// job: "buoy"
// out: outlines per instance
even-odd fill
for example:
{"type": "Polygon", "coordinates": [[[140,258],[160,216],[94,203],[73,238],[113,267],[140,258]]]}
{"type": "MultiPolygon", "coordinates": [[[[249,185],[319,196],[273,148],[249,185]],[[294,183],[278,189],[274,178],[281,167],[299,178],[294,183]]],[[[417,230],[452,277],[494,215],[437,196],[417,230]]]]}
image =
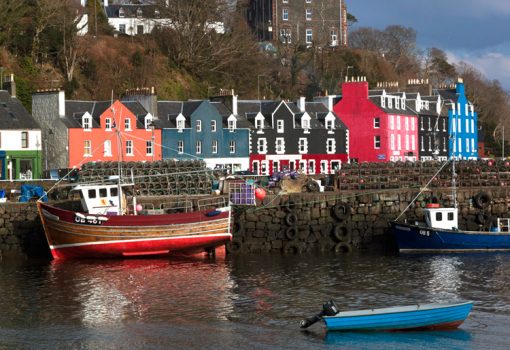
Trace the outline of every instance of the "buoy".
{"type": "Polygon", "coordinates": [[[141,204],[137,204],[136,208],[137,212],[141,212],[143,210],[143,206],[141,204]]]}
{"type": "Polygon", "coordinates": [[[255,188],[255,197],[260,200],[262,200],[264,199],[266,195],[266,191],[265,190],[261,188],[257,188],[256,190],[255,188]]]}

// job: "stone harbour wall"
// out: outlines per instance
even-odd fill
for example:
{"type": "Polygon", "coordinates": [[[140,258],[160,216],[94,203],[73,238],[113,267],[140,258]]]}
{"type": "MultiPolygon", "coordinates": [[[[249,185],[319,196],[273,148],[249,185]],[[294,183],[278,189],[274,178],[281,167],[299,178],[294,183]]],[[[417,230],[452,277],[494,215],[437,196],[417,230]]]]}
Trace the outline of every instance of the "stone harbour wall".
{"type": "MultiPolygon", "coordinates": [[[[389,221],[396,219],[416,196],[416,200],[403,215],[410,220],[421,220],[426,202],[437,202],[444,206],[450,206],[452,202],[452,191],[448,187],[426,192],[417,197],[418,191],[414,189],[397,189],[287,194],[269,195],[255,207],[245,206],[236,207],[234,212],[233,241],[227,245],[227,251],[232,254],[274,252],[291,254],[302,253],[309,251],[334,251],[338,253],[375,248],[393,251],[395,247],[388,229],[389,221]]],[[[36,204],[32,202],[28,203],[7,202],[0,204],[0,258],[11,256],[50,258],[50,254],[37,211],[36,204]]],[[[459,225],[472,230],[487,229],[496,216],[509,218],[510,192],[506,186],[496,187],[471,188],[457,191],[457,200],[459,207],[459,225]]]]}

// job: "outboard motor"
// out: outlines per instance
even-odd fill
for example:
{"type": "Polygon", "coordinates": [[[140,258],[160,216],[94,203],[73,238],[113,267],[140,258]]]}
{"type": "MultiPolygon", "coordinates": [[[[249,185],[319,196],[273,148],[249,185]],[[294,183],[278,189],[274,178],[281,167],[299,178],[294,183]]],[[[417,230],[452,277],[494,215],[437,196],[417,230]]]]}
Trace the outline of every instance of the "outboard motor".
{"type": "Polygon", "coordinates": [[[339,310],[335,302],[331,298],[331,300],[323,304],[323,307],[321,312],[313,316],[309,317],[305,319],[300,322],[300,328],[307,328],[319,321],[321,320],[323,316],[334,316],[339,313],[339,310]]]}

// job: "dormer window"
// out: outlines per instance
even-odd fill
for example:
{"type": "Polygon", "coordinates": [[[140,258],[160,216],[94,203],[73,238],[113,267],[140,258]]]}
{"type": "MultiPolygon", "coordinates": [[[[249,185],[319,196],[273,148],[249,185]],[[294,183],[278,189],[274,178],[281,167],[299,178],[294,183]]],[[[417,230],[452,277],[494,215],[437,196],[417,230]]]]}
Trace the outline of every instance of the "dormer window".
{"type": "Polygon", "coordinates": [[[211,123],[211,132],[215,132],[217,131],[216,124],[216,120],[212,120],[211,123]]]}
{"type": "Polygon", "coordinates": [[[90,115],[84,115],[82,119],[82,125],[83,129],[90,131],[92,127],[92,119],[90,115]]]}
{"type": "Polygon", "coordinates": [[[385,108],[386,106],[386,101],[384,96],[381,96],[381,107],[385,108]]]}
{"type": "Polygon", "coordinates": [[[148,130],[154,127],[153,123],[153,119],[150,117],[146,117],[145,120],[145,129],[148,130]]]}
{"type": "Polygon", "coordinates": [[[160,18],[160,11],[156,9],[154,13],[154,17],[156,18],[160,18]]]}
{"type": "Polygon", "coordinates": [[[257,130],[258,131],[262,131],[263,129],[264,122],[264,118],[262,117],[257,116],[255,120],[255,127],[257,130]]]}
{"type": "Polygon", "coordinates": [[[334,129],[334,119],[333,119],[329,118],[331,119],[326,119],[326,129],[329,131],[333,131],[334,129]]]}
{"type": "Polygon", "coordinates": [[[120,8],[119,11],[119,16],[120,18],[124,18],[125,16],[125,12],[124,8],[120,8]]]}
{"type": "Polygon", "coordinates": [[[228,126],[229,132],[235,132],[236,128],[236,122],[237,122],[235,117],[234,116],[230,116],[228,119],[228,126]]]}
{"type": "Polygon", "coordinates": [[[185,120],[184,116],[180,115],[179,115],[176,120],[176,126],[178,130],[178,132],[182,132],[185,127],[185,120]]]}
{"type": "Polygon", "coordinates": [[[201,120],[197,120],[196,123],[196,132],[201,132],[202,130],[202,125],[201,120]]]}
{"type": "Polygon", "coordinates": [[[405,109],[406,104],[406,100],[407,99],[403,98],[401,100],[401,105],[402,109],[405,109]]]}
{"type": "Polygon", "coordinates": [[[138,8],[136,14],[138,18],[144,17],[143,16],[143,12],[141,8],[138,8]]]}
{"type": "Polygon", "coordinates": [[[113,130],[112,129],[112,119],[110,118],[105,118],[105,129],[109,131],[113,130]]]}
{"type": "Polygon", "coordinates": [[[388,98],[388,108],[391,108],[389,109],[393,108],[392,105],[392,98],[390,98],[392,97],[388,98]]]}
{"type": "Polygon", "coordinates": [[[311,126],[310,125],[310,118],[309,116],[305,114],[302,118],[302,128],[303,128],[305,133],[308,133],[311,126]]]}
{"type": "Polygon", "coordinates": [[[395,100],[395,107],[396,109],[400,109],[400,101],[397,97],[395,100]]]}
{"type": "Polygon", "coordinates": [[[277,133],[283,133],[284,131],[284,121],[282,120],[277,120],[277,133]]]}

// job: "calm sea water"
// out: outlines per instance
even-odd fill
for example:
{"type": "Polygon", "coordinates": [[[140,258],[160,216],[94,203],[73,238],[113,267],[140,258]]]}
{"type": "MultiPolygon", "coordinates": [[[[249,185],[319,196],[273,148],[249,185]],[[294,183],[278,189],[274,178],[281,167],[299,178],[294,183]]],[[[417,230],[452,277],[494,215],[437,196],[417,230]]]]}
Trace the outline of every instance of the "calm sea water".
{"type": "Polygon", "coordinates": [[[399,256],[363,253],[343,255],[312,255],[290,256],[274,255],[204,258],[193,257],[189,258],[66,262],[0,261],[0,349],[339,349],[508,349],[510,336],[510,254],[399,256]],[[350,309],[431,302],[476,301],[469,319],[457,331],[383,333],[327,333],[322,324],[316,324],[307,331],[299,330],[299,320],[320,311],[322,303],[333,297],[342,309],[350,309]]]}

